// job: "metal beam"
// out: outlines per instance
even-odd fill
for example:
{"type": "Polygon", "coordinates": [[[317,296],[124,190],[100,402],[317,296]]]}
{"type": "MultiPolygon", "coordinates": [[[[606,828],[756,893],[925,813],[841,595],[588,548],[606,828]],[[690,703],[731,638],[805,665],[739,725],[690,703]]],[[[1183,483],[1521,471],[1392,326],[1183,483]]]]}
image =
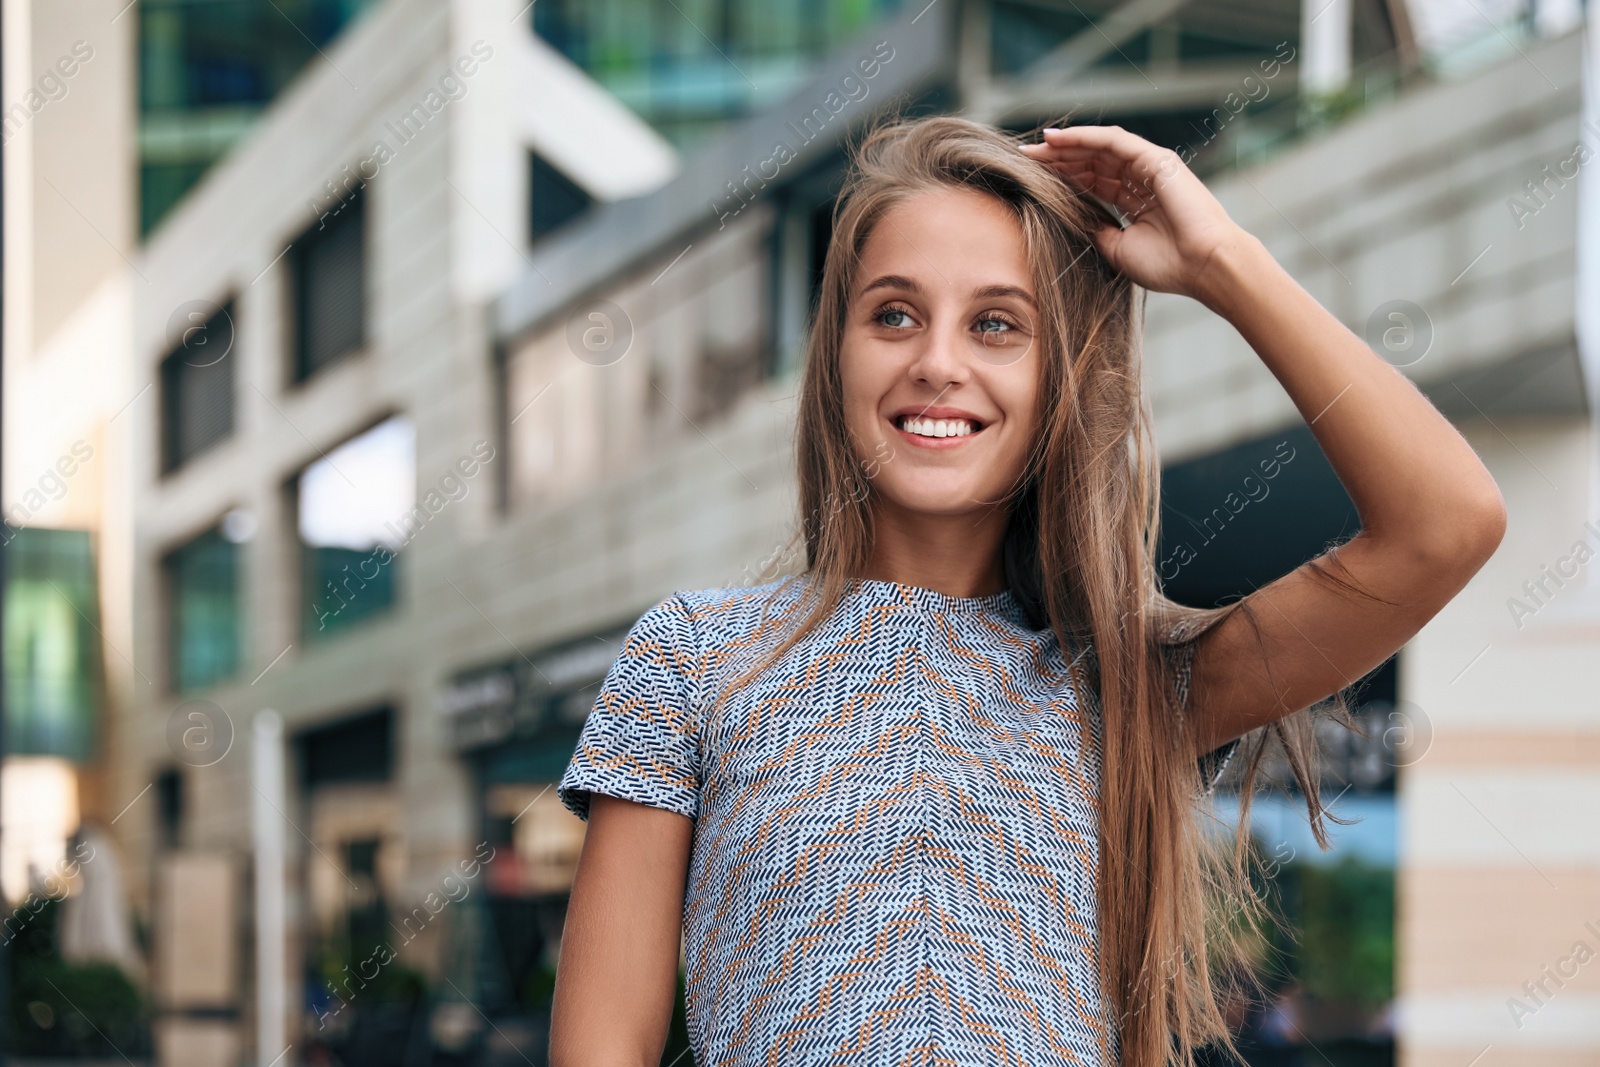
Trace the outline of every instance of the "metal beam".
{"type": "MultiPolygon", "coordinates": [[[[1065,85],[999,84],[988,86],[970,101],[966,114],[978,121],[1014,125],[1020,122],[1053,119],[1067,113],[1087,111],[1091,114],[1124,115],[1169,111],[1176,108],[1215,105],[1230,92],[1239,92],[1247,77],[1261,78],[1258,63],[1253,60],[1229,60],[1206,62],[1190,62],[1162,75],[1157,85],[1139,71],[1107,70],[1065,85]]],[[[1293,89],[1297,78],[1293,66],[1285,63],[1274,83],[1274,92],[1293,89]]]]}
{"type": "Polygon", "coordinates": [[[1188,0],[1128,0],[1038,59],[1023,72],[1022,79],[1040,86],[1063,83],[1070,80],[1154,24],[1168,17],[1186,4],[1188,0]]]}

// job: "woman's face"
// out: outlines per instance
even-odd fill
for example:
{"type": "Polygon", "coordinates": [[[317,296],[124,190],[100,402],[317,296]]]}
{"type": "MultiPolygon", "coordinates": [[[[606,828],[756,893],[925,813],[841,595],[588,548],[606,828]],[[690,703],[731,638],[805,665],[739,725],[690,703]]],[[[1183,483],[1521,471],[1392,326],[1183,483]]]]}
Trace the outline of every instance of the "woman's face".
{"type": "Polygon", "coordinates": [[[889,210],[871,230],[851,286],[841,354],[845,415],[858,454],[877,491],[889,505],[913,512],[947,516],[968,513],[1005,497],[1021,475],[1036,431],[1036,305],[1021,227],[1010,209],[994,197],[971,190],[953,188],[916,193],[889,210]]]}

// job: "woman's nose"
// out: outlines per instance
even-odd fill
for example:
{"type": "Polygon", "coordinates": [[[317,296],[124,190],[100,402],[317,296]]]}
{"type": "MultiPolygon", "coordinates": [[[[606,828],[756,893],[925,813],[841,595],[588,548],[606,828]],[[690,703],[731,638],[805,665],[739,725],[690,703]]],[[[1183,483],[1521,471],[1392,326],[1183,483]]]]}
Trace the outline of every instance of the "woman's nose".
{"type": "Polygon", "coordinates": [[[967,341],[956,326],[931,327],[925,335],[925,341],[909,369],[912,376],[919,380],[925,380],[939,388],[966,380],[970,373],[965,348],[967,341]]]}

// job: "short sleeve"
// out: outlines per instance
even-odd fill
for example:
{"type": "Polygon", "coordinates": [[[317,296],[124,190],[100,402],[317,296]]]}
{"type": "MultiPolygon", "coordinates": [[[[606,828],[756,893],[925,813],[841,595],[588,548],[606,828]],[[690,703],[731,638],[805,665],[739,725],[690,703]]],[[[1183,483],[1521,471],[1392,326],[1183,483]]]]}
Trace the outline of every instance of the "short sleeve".
{"type": "MultiPolygon", "coordinates": [[[[1236,738],[1200,757],[1197,764],[1202,797],[1212,793],[1239,746],[1242,738],[1236,738]]],[[[1176,670],[1179,706],[1187,713],[1192,664],[1196,642],[1190,640],[1166,647],[1176,670]]]]}
{"type": "Polygon", "coordinates": [[[675,594],[648,610],[628,632],[620,652],[603,681],[556,791],[565,808],[587,822],[591,793],[601,793],[697,818],[699,794],[699,712],[696,706],[699,659],[692,622],[683,601],[675,594]]]}

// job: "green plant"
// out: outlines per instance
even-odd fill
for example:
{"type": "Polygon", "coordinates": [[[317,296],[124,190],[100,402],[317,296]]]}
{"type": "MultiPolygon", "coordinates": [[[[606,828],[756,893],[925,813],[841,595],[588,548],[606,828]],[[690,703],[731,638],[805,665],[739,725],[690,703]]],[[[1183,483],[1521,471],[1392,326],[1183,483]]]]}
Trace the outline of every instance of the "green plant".
{"type": "Polygon", "coordinates": [[[111,963],[68,963],[59,957],[55,933],[59,902],[51,899],[36,911],[26,908],[27,920],[10,944],[10,1051],[17,1055],[116,1058],[147,1054],[150,1045],[147,1014],[141,993],[121,970],[111,963]]]}
{"type": "Polygon", "coordinates": [[[1301,865],[1296,872],[1299,896],[1296,920],[1302,931],[1294,970],[1310,993],[1322,997],[1355,1001],[1372,1008],[1394,997],[1394,938],[1395,889],[1393,869],[1371,865],[1351,856],[1330,867],[1301,865]]]}

